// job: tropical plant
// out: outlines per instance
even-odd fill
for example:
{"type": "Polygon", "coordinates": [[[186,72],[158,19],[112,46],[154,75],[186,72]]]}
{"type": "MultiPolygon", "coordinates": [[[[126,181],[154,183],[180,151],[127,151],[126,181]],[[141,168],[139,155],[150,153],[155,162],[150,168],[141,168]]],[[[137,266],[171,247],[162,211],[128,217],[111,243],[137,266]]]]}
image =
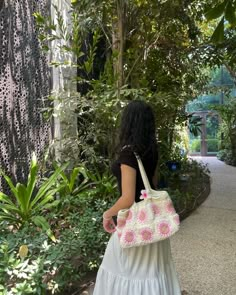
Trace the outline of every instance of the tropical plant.
{"type": "Polygon", "coordinates": [[[220,160],[225,162],[226,164],[236,166],[236,162],[234,157],[233,159],[232,151],[229,149],[221,149],[217,154],[217,158],[220,160]]]}
{"type": "Polygon", "coordinates": [[[97,268],[100,263],[109,237],[102,227],[102,213],[109,208],[118,196],[117,187],[113,176],[111,176],[108,169],[101,173],[97,171],[91,171],[82,167],[77,167],[69,171],[68,170],[59,171],[59,178],[60,197],[58,200],[59,204],[51,210],[47,212],[47,220],[57,239],[57,244],[47,238],[45,232],[35,230],[29,223],[12,232],[8,225],[3,223],[0,232],[0,266],[0,295],[2,290],[8,294],[22,294],[43,294],[49,289],[53,294],[57,291],[68,290],[68,286],[76,284],[78,289],[78,281],[88,272],[97,268]],[[73,272],[73,278],[70,276],[73,272]]]}
{"type": "Polygon", "coordinates": [[[210,138],[207,140],[207,144],[208,152],[217,152],[219,148],[218,139],[214,138],[210,138]]]}
{"type": "Polygon", "coordinates": [[[16,294],[54,294],[58,292],[71,294],[78,290],[78,285],[80,281],[88,272],[96,270],[101,262],[109,236],[103,229],[102,224],[102,214],[111,204],[101,199],[91,199],[88,201],[85,197],[81,202],[78,197],[75,204],[71,197],[70,201],[73,201],[70,205],[71,210],[65,214],[63,207],[54,217],[55,210],[48,214],[48,218],[60,218],[60,222],[54,230],[60,232],[57,243],[49,240],[45,233],[40,231],[36,231],[32,226],[26,226],[13,233],[5,226],[0,228],[0,294],[7,294],[11,295],[16,294]],[[23,247],[29,250],[22,254],[23,247]],[[83,206],[83,212],[77,212],[83,206]],[[77,288],[72,292],[73,285],[77,288]],[[64,221],[68,226],[64,228],[64,221]]]}
{"type": "Polygon", "coordinates": [[[19,256],[19,249],[18,240],[12,236],[7,239],[0,239],[1,243],[0,250],[0,294],[3,295],[7,294],[11,295],[18,294],[16,295],[35,294],[45,294],[45,290],[46,286],[42,281],[42,277],[46,272],[44,265],[44,259],[43,255],[39,255],[39,256],[32,259],[25,259],[19,256]],[[15,242],[14,246],[11,242],[15,242]]]}
{"type": "Polygon", "coordinates": [[[67,195],[76,195],[88,188],[90,186],[91,188],[91,183],[88,182],[89,178],[88,179],[87,171],[85,167],[81,166],[82,167],[77,167],[73,168],[69,174],[62,170],[60,173],[61,178],[60,183],[62,186],[60,190],[60,194],[63,198],[67,195]],[[78,181],[78,177],[80,181],[78,181]],[[82,175],[82,180],[81,178],[82,175]]]}
{"type": "MultiPolygon", "coordinates": [[[[93,172],[91,171],[87,171],[87,174],[90,180],[92,180],[92,184],[91,188],[88,193],[88,196],[93,197],[91,198],[96,199],[96,196],[103,200],[109,201],[113,201],[118,195],[117,186],[117,182],[115,178],[110,172],[107,168],[103,173],[99,172],[97,169],[93,172]]],[[[81,194],[82,198],[83,194],[81,194]]]]}
{"type": "Polygon", "coordinates": [[[103,202],[111,202],[118,197],[118,193],[116,180],[107,167],[101,173],[96,167],[94,171],[90,170],[85,167],[77,167],[72,170],[68,177],[65,172],[61,172],[61,181],[64,185],[60,191],[60,202],[58,206],[56,211],[58,212],[62,210],[65,213],[70,211],[79,213],[83,214],[83,213],[89,201],[95,204],[97,200],[101,200],[103,202]]]}
{"type": "Polygon", "coordinates": [[[224,40],[224,36],[225,32],[224,31],[226,24],[226,22],[232,26],[233,28],[236,24],[236,4],[234,0],[228,0],[220,1],[216,0],[218,1],[213,1],[215,2],[210,4],[211,0],[206,7],[206,11],[205,15],[208,21],[209,21],[213,20],[221,18],[220,19],[212,35],[211,40],[211,41],[216,43],[221,42],[224,40]],[[213,6],[211,5],[214,4],[213,6]]]}
{"type": "Polygon", "coordinates": [[[201,143],[200,139],[193,139],[191,143],[190,149],[192,153],[197,153],[201,151],[201,143]]]}
{"type": "MultiPolygon", "coordinates": [[[[77,96],[70,92],[68,96],[67,85],[57,96],[57,100],[62,99],[60,106],[65,114],[68,109],[74,117],[73,123],[77,123],[78,127],[73,137],[71,133],[72,128],[67,115],[57,114],[60,121],[69,129],[63,128],[62,143],[61,145],[65,152],[59,153],[68,159],[73,157],[75,167],[77,158],[85,162],[89,161],[95,163],[101,154],[104,159],[111,158],[114,145],[118,114],[126,101],[136,98],[151,101],[157,111],[158,126],[167,126],[158,132],[160,140],[164,146],[171,150],[174,138],[174,126],[187,118],[182,115],[186,101],[194,98],[206,81],[206,76],[202,69],[204,65],[202,55],[206,55],[205,49],[198,48],[198,42],[200,35],[197,25],[203,14],[202,7],[195,3],[189,4],[185,10],[183,1],[136,1],[132,2],[111,0],[105,1],[97,1],[87,0],[82,2],[78,1],[73,1],[67,15],[67,19],[63,19],[60,10],[54,6],[55,12],[55,19],[44,17],[36,12],[35,17],[40,29],[40,38],[44,47],[52,41],[59,40],[58,49],[62,55],[72,54],[75,58],[72,62],[68,59],[53,62],[52,66],[74,67],[78,68],[77,82],[77,90],[81,92],[77,96]],[[169,124],[162,124],[163,120],[169,124]]],[[[65,80],[69,76],[65,74],[65,80]]]]}
{"type": "Polygon", "coordinates": [[[33,154],[27,184],[18,183],[14,185],[11,179],[7,175],[2,172],[1,173],[8,185],[12,194],[13,195],[9,196],[2,192],[0,192],[0,222],[4,221],[18,228],[27,223],[31,222],[46,231],[50,238],[54,238],[48,223],[42,214],[43,211],[57,205],[59,201],[54,199],[54,195],[65,185],[60,186],[56,186],[58,177],[59,177],[61,172],[66,168],[67,164],[61,166],[57,168],[49,178],[45,180],[41,183],[39,188],[37,188],[37,182],[39,166],[37,160],[36,156],[37,155],[33,154]]]}
{"type": "Polygon", "coordinates": [[[223,135],[224,137],[224,141],[229,142],[229,146],[226,147],[230,149],[230,153],[232,156],[232,161],[229,161],[234,165],[236,165],[236,99],[234,98],[229,98],[231,99],[227,99],[224,105],[220,105],[212,106],[212,110],[213,109],[218,112],[223,122],[224,131],[225,131],[223,135]]]}
{"type": "Polygon", "coordinates": [[[188,127],[190,132],[196,137],[202,132],[201,129],[202,124],[203,126],[202,122],[202,118],[199,116],[194,115],[194,113],[193,113],[188,116],[188,127]]]}

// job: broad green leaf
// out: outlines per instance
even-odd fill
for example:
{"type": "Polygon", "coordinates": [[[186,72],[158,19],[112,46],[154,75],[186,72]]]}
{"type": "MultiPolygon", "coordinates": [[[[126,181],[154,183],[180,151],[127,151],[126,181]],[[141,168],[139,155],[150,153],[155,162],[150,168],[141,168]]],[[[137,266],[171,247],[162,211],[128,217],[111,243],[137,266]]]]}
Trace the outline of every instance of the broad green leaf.
{"type": "Polygon", "coordinates": [[[45,191],[45,194],[37,194],[35,198],[32,201],[30,205],[30,208],[33,210],[35,210],[35,207],[34,206],[38,203],[40,199],[45,198],[47,198],[47,196],[52,196],[59,191],[64,187],[64,184],[62,185],[47,191],[45,191]]]}
{"type": "Polygon", "coordinates": [[[69,188],[70,192],[72,192],[75,182],[76,179],[80,171],[80,168],[79,167],[75,167],[72,172],[70,176],[69,188]]]}
{"type": "Polygon", "coordinates": [[[10,214],[4,213],[0,213],[0,221],[7,221],[15,223],[19,222],[19,220],[15,217],[10,214]]]}
{"type": "Polygon", "coordinates": [[[27,190],[25,186],[26,185],[24,185],[20,183],[18,183],[16,187],[18,192],[18,198],[20,202],[19,205],[22,210],[25,214],[26,215],[28,215],[27,205],[28,201],[27,190]]]}
{"type": "Polygon", "coordinates": [[[225,8],[227,4],[227,0],[223,2],[224,3],[219,4],[214,7],[209,9],[205,14],[206,17],[208,21],[215,19],[221,16],[224,12],[225,8]]]}
{"type": "MultiPolygon", "coordinates": [[[[55,185],[58,178],[58,177],[61,173],[68,165],[69,164],[65,164],[55,170],[55,172],[51,175],[49,179],[44,182],[41,186],[37,194],[32,203],[31,207],[40,199],[44,196],[51,187],[55,185]]],[[[57,189],[58,191],[58,188],[57,189]]]]}
{"type": "Polygon", "coordinates": [[[220,21],[215,30],[211,38],[211,41],[214,43],[219,43],[223,41],[224,39],[224,17],[222,17],[221,21],[220,21]]]}
{"type": "Polygon", "coordinates": [[[7,203],[14,206],[15,204],[10,200],[9,196],[5,195],[4,193],[0,192],[0,201],[6,203],[7,203]]]}
{"type": "Polygon", "coordinates": [[[0,289],[1,291],[6,289],[5,288],[4,286],[0,284],[0,289]]]}
{"type": "MultiPolygon", "coordinates": [[[[60,175],[63,179],[65,184],[68,186],[69,186],[69,181],[64,171],[61,171],[60,175]]],[[[58,167],[57,166],[57,168],[58,168],[58,167]]]]}
{"type": "Polygon", "coordinates": [[[37,176],[38,168],[37,159],[35,153],[33,153],[32,157],[30,170],[28,178],[27,187],[27,208],[29,207],[30,199],[31,201],[33,191],[37,180],[37,176]]]}
{"type": "Polygon", "coordinates": [[[60,200],[56,200],[52,202],[45,205],[44,207],[45,209],[49,209],[55,207],[57,207],[61,201],[60,200]]]}
{"type": "Polygon", "coordinates": [[[82,52],[78,52],[80,53],[77,53],[76,57],[77,55],[77,58],[83,57],[85,54],[82,52]]]}
{"type": "Polygon", "coordinates": [[[46,27],[48,30],[52,30],[56,31],[57,28],[55,24],[53,23],[51,24],[50,24],[46,27]]]}
{"type": "Polygon", "coordinates": [[[83,167],[78,167],[79,169],[79,173],[82,174],[85,179],[88,179],[88,171],[83,167]]]}
{"type": "Polygon", "coordinates": [[[87,180],[85,181],[76,188],[73,193],[74,195],[79,193],[83,191],[88,189],[89,188],[90,188],[97,183],[93,182],[95,183],[87,183],[87,180]]]}
{"type": "Polygon", "coordinates": [[[225,16],[226,20],[233,26],[236,25],[236,19],[235,10],[232,6],[232,2],[230,1],[229,1],[226,7],[225,16]]]}
{"type": "Polygon", "coordinates": [[[34,12],[36,13],[33,13],[33,15],[35,18],[37,23],[41,24],[45,24],[46,22],[45,18],[38,12],[34,12]]]}
{"type": "Polygon", "coordinates": [[[97,176],[95,173],[90,173],[92,172],[87,171],[87,178],[91,179],[92,181],[96,183],[98,181],[98,177],[97,176]]]}
{"type": "Polygon", "coordinates": [[[84,64],[84,68],[87,74],[89,74],[90,73],[92,69],[92,65],[90,61],[85,61],[84,64]]]}
{"type": "Polygon", "coordinates": [[[17,200],[18,200],[18,192],[16,188],[10,178],[11,177],[9,177],[3,173],[3,176],[11,190],[11,191],[17,200]]]}
{"type": "Polygon", "coordinates": [[[21,210],[15,206],[14,206],[7,204],[1,204],[0,206],[0,210],[3,210],[5,212],[4,210],[7,210],[8,213],[13,214],[17,213],[18,214],[21,216],[22,214],[21,210]]]}
{"type": "Polygon", "coordinates": [[[52,232],[50,228],[50,226],[47,221],[43,216],[34,216],[33,218],[32,216],[32,221],[33,221],[35,225],[43,229],[52,241],[56,242],[56,239],[52,232]]]}
{"type": "Polygon", "coordinates": [[[47,196],[42,199],[42,200],[37,202],[35,207],[33,207],[33,212],[36,213],[34,212],[39,211],[43,209],[46,209],[46,204],[50,202],[54,199],[52,195],[47,195],[47,196]]]}

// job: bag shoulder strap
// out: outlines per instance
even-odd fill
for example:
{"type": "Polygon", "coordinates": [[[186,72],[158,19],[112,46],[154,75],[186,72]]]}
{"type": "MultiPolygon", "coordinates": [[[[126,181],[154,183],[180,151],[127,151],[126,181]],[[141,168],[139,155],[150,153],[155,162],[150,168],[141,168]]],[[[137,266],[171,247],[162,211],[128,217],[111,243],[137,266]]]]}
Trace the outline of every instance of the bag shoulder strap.
{"type": "MultiPolygon", "coordinates": [[[[134,153],[134,154],[137,160],[140,173],[144,184],[145,190],[149,190],[152,189],[149,181],[145,170],[141,159],[139,155],[135,152],[134,153]]],[[[123,146],[121,150],[123,150],[129,147],[130,147],[130,145],[126,145],[124,146],[123,146]]]]}
{"type": "Polygon", "coordinates": [[[152,189],[149,181],[145,170],[142,162],[140,156],[136,153],[134,151],[135,156],[137,160],[141,176],[144,184],[145,190],[150,190],[152,189]]]}

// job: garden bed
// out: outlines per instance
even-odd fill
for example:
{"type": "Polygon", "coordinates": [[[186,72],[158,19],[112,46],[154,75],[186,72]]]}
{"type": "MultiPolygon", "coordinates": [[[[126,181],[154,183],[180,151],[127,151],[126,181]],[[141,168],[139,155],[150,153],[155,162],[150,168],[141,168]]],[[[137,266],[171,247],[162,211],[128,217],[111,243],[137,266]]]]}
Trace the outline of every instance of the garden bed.
{"type": "MultiPolygon", "coordinates": [[[[95,282],[96,272],[101,262],[110,235],[104,232],[102,225],[102,213],[111,206],[118,197],[117,192],[116,180],[109,174],[108,170],[101,173],[88,171],[83,167],[73,169],[67,177],[59,168],[50,177],[50,184],[53,178],[58,187],[52,191],[59,191],[60,198],[54,201],[55,206],[42,208],[40,213],[47,221],[55,237],[50,239],[47,232],[29,220],[19,228],[6,221],[1,221],[0,236],[0,294],[8,294],[10,290],[15,290],[13,294],[80,294],[95,282]],[[57,172],[57,178],[53,176],[57,172]]],[[[207,167],[194,161],[187,159],[182,161],[178,171],[165,171],[168,187],[163,189],[168,190],[176,209],[182,221],[206,199],[210,191],[210,179],[207,167]]],[[[8,211],[16,208],[12,205],[7,207],[8,211]]],[[[41,180],[41,187],[45,186],[41,180]]],[[[49,180],[45,180],[47,184],[49,180]]]]}
{"type": "Polygon", "coordinates": [[[189,204],[179,212],[180,218],[181,222],[182,221],[190,215],[194,211],[206,200],[210,193],[211,189],[211,184],[209,175],[205,174],[204,174],[200,180],[199,178],[200,181],[196,187],[196,193],[194,196],[194,202],[189,204]]]}

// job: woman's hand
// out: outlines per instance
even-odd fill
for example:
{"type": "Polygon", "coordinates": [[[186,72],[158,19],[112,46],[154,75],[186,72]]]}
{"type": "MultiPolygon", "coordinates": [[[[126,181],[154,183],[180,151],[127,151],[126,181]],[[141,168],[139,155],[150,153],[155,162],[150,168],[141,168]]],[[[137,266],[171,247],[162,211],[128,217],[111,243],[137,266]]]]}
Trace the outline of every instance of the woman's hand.
{"type": "Polygon", "coordinates": [[[106,232],[111,233],[112,233],[116,231],[116,227],[114,222],[112,218],[113,217],[108,217],[104,216],[105,214],[104,212],[103,217],[103,227],[106,232]]]}

